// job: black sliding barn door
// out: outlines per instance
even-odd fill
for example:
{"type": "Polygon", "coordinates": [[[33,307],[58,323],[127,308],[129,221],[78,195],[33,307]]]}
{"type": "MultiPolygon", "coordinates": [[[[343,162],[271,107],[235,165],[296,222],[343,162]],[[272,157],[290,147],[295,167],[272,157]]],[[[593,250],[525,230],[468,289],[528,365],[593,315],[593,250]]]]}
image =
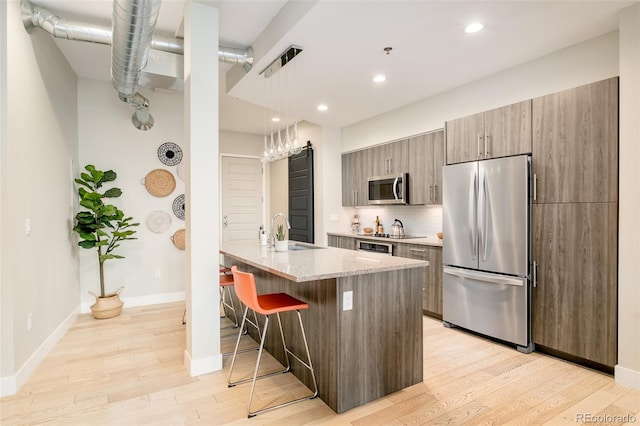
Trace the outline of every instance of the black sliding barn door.
{"type": "Polygon", "coordinates": [[[289,186],[289,216],[291,228],[289,231],[289,239],[304,242],[314,243],[314,216],[313,149],[308,141],[307,145],[300,154],[290,156],[288,162],[289,186]]]}

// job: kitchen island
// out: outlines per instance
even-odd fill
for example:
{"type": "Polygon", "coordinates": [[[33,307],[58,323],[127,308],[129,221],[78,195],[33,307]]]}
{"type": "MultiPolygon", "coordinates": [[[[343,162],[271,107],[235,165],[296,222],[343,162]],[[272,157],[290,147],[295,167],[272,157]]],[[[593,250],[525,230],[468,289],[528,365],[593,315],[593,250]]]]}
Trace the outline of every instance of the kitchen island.
{"type": "MultiPolygon", "coordinates": [[[[230,241],[222,243],[220,249],[226,266],[237,265],[240,270],[254,273],[258,294],[285,292],[308,303],[309,309],[301,311],[319,389],[319,397],[338,414],[422,381],[423,374],[422,311],[422,287],[424,272],[429,262],[364,252],[292,242],[289,251],[278,252],[252,241],[230,241]]],[[[302,340],[295,315],[281,315],[287,344],[293,348],[294,353],[303,353],[302,340]]],[[[270,327],[265,345],[266,350],[277,359],[284,363],[284,356],[277,327],[270,327]]],[[[311,379],[309,371],[293,361],[292,372],[310,388],[311,379]]],[[[257,340],[257,333],[250,328],[250,334],[257,340]]]]}

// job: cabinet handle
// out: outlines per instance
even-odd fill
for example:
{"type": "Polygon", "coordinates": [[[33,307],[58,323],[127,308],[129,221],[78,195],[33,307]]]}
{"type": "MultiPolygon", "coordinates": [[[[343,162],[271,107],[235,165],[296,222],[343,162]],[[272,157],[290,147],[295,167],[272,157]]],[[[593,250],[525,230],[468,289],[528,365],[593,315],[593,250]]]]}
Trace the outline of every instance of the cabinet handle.
{"type": "Polygon", "coordinates": [[[411,248],[408,250],[415,252],[419,252],[421,253],[426,252],[426,249],[421,249],[411,248]]]}
{"type": "Polygon", "coordinates": [[[437,203],[438,199],[438,185],[434,185],[434,200],[433,198],[434,203],[437,203]]]}
{"type": "Polygon", "coordinates": [[[433,187],[431,184],[429,187],[429,201],[432,202],[433,202],[433,187]]]}
{"type": "Polygon", "coordinates": [[[480,139],[481,137],[479,133],[477,135],[477,158],[481,158],[480,145],[480,139]]]}
{"type": "Polygon", "coordinates": [[[535,260],[533,263],[533,286],[534,288],[537,287],[537,264],[535,260]]]}
{"type": "Polygon", "coordinates": [[[485,130],[484,137],[484,144],[485,158],[488,158],[489,156],[489,152],[487,148],[487,141],[489,137],[487,132],[485,130]]]}
{"type": "Polygon", "coordinates": [[[392,173],[393,171],[393,162],[392,164],[393,158],[390,158],[389,161],[389,173],[392,173]]]}
{"type": "Polygon", "coordinates": [[[537,174],[534,174],[533,177],[533,200],[536,201],[537,199],[537,174]]]}

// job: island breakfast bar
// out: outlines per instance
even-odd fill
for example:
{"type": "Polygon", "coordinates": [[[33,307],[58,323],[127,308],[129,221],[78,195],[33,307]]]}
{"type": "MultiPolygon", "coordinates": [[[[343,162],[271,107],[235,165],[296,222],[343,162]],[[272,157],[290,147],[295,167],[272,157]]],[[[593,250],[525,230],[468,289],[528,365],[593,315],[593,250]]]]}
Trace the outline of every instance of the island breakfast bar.
{"type": "MultiPolygon", "coordinates": [[[[338,414],[422,381],[423,375],[422,308],[422,288],[424,269],[428,262],[365,252],[290,242],[289,252],[277,252],[254,241],[230,241],[221,243],[220,251],[224,256],[224,266],[237,265],[238,269],[254,274],[258,294],[285,292],[308,303],[310,308],[301,312],[321,399],[338,414]],[[350,297],[349,291],[352,297],[352,310],[343,302],[350,297]]],[[[296,353],[303,354],[304,350],[296,316],[284,314],[281,318],[287,345],[296,353]]],[[[270,327],[264,348],[279,361],[284,363],[284,355],[277,327],[270,327]]],[[[310,388],[311,379],[309,371],[293,361],[291,365],[293,374],[310,388]]],[[[249,333],[257,340],[257,333],[249,326],[249,333]]],[[[262,317],[258,321],[264,326],[262,317]]]]}

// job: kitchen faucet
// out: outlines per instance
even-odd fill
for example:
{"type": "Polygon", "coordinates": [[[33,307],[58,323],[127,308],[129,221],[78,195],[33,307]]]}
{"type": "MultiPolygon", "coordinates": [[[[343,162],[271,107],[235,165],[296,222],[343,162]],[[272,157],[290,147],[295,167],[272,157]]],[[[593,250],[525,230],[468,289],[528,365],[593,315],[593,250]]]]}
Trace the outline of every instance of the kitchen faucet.
{"type": "Polygon", "coordinates": [[[272,218],[271,217],[270,233],[269,238],[270,244],[273,248],[275,245],[275,236],[273,232],[273,229],[275,220],[278,216],[283,217],[286,223],[287,229],[291,229],[290,223],[285,214],[280,212],[275,214],[274,214],[272,218]]]}

